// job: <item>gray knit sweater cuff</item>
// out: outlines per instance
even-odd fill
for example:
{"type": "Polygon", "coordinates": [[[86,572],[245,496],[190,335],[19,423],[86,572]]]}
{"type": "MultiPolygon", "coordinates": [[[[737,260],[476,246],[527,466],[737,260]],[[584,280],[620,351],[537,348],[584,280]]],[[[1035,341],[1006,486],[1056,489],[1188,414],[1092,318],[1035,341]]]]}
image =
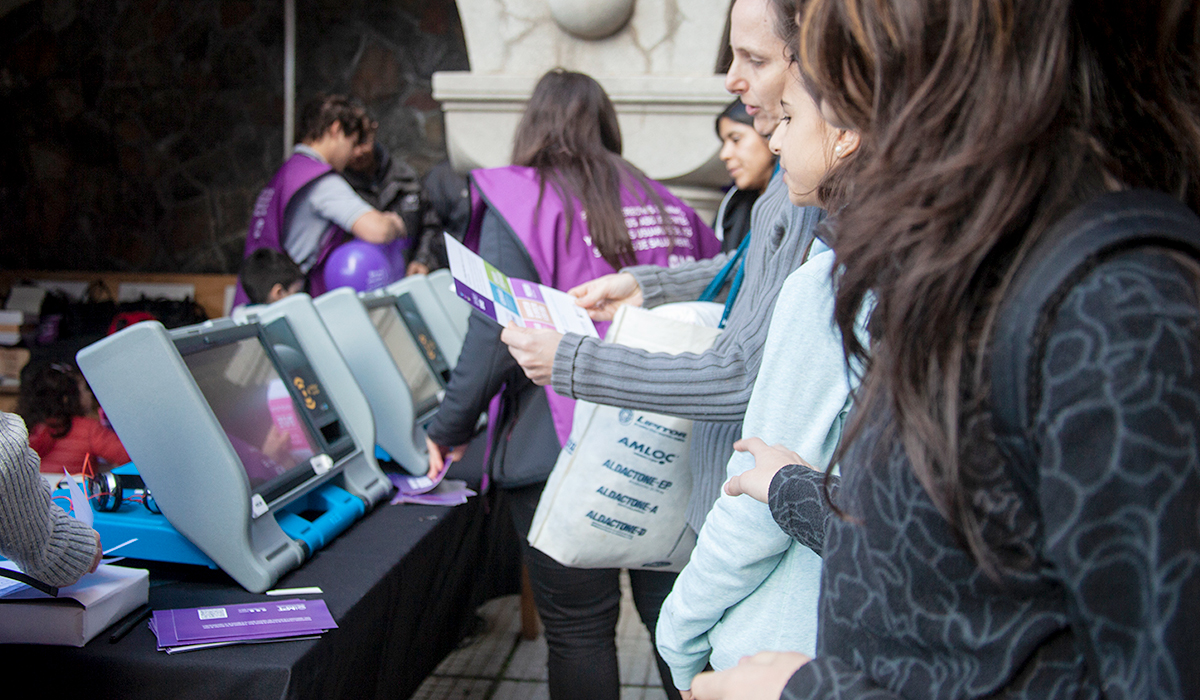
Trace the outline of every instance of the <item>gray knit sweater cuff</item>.
{"type": "Polygon", "coordinates": [[[96,553],[96,539],[93,529],[67,514],[60,508],[54,505],[52,532],[50,539],[44,551],[45,555],[38,566],[32,566],[25,572],[52,585],[63,586],[72,584],[89,571],[96,553]]]}
{"type": "Polygon", "coordinates": [[[627,272],[635,278],[642,292],[644,308],[652,308],[663,303],[664,291],[658,273],[662,271],[663,267],[652,265],[641,265],[622,269],[621,272],[627,272]]]}
{"type": "Polygon", "coordinates": [[[52,503],[49,487],[39,474],[39,460],[37,454],[28,446],[26,429],[22,420],[16,415],[0,413],[0,510],[0,552],[12,560],[26,573],[51,585],[64,586],[72,584],[90,569],[96,553],[97,544],[93,530],[65,513],[62,508],[52,503]]]}
{"type": "Polygon", "coordinates": [[[634,277],[640,285],[643,297],[643,307],[652,308],[667,303],[696,300],[720,270],[727,260],[727,254],[721,253],[709,259],[686,262],[675,267],[667,268],[651,265],[635,266],[622,269],[634,277]]]}
{"type": "Polygon", "coordinates": [[[562,337],[557,347],[552,370],[551,387],[556,393],[563,397],[574,398],[574,372],[575,360],[581,345],[586,339],[582,334],[568,333],[562,337]]]}

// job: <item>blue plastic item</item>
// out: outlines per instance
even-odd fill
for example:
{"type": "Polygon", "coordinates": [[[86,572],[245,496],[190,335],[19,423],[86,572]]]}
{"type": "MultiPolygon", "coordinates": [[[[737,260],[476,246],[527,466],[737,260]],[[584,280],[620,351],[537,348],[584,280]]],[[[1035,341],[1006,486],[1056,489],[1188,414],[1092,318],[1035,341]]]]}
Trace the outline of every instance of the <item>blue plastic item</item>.
{"type": "MultiPolygon", "coordinates": [[[[127,488],[125,497],[117,511],[95,511],[93,527],[100,535],[104,546],[111,547],[136,538],[134,542],[120,549],[118,555],[136,559],[206,566],[215,569],[219,566],[173,527],[164,515],[152,512],[136,500],[129,500],[132,495],[127,488]]],[[[362,499],[335,485],[327,483],[276,512],[275,517],[282,530],[290,537],[303,543],[309,556],[330,542],[366,513],[366,505],[362,499]]],[[[112,470],[117,474],[134,476],[138,473],[133,463],[112,470]]],[[[61,505],[70,499],[68,489],[59,489],[53,495],[61,505]]]]}

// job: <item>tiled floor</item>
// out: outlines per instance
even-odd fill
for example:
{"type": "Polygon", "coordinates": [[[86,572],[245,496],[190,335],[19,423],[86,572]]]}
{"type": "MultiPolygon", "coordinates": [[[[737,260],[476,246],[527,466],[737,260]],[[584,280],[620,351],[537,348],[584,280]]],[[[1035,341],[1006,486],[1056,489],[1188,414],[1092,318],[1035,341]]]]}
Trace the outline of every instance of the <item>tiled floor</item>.
{"type": "MultiPolygon", "coordinates": [[[[490,601],[479,609],[479,614],[488,622],[486,632],[471,640],[444,660],[413,696],[412,700],[549,700],[546,678],[546,645],[542,635],[532,642],[520,639],[519,597],[507,596],[490,601]]],[[[621,700],[666,700],[658,674],[654,665],[648,634],[638,618],[630,596],[627,576],[622,575],[623,600],[617,631],[617,643],[622,687],[621,700]]]]}

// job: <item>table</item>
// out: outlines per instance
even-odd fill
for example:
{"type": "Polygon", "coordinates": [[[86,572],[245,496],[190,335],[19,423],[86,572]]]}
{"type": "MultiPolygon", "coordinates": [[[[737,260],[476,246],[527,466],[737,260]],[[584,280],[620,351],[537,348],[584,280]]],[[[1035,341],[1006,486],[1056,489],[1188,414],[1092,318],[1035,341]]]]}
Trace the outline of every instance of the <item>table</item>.
{"type": "MultiPolygon", "coordinates": [[[[0,645],[0,664],[11,690],[24,678],[33,678],[38,696],[95,698],[407,698],[463,636],[478,604],[491,597],[519,591],[519,556],[508,511],[494,493],[454,508],[381,505],[294,571],[282,578],[276,587],[318,586],[338,626],[317,640],[234,646],[169,655],[157,651],[154,636],[143,623],[115,645],[104,632],[83,649],[26,645],[0,645]]],[[[222,572],[179,565],[153,568],[148,602],[154,610],[270,600],[267,596],[246,592],[222,572]]],[[[483,455],[479,439],[458,468],[478,470],[483,455]]]]}

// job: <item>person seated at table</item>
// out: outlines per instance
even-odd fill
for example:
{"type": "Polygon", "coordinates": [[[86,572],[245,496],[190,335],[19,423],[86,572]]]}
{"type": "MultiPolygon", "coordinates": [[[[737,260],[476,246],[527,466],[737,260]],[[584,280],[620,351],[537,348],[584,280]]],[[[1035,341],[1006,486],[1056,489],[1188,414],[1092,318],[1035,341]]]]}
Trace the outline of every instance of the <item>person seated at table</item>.
{"type": "Polygon", "coordinates": [[[27,374],[20,387],[17,412],[31,428],[29,432],[29,443],[39,456],[41,472],[62,477],[64,470],[72,474],[81,474],[88,456],[97,460],[95,467],[117,466],[131,461],[118,436],[104,420],[84,379],[73,366],[63,363],[47,363],[27,374]]]}
{"type": "MultiPolygon", "coordinates": [[[[378,211],[357,194],[341,174],[357,154],[373,146],[373,123],[361,105],[342,95],[321,95],[306,104],[299,115],[298,141],[293,154],[280,168],[255,202],[246,243],[244,257],[263,247],[285,251],[308,276],[310,292],[315,296],[325,292],[324,264],[334,249],[353,238],[376,244],[386,244],[406,234],[405,224],[396,212],[378,211]]],[[[245,304],[249,299],[240,285],[234,305],[245,304]]]]}
{"type": "Polygon", "coordinates": [[[718,154],[733,181],[733,187],[727,192],[718,209],[714,223],[714,232],[722,241],[722,249],[726,252],[734,252],[750,230],[750,215],[754,204],[768,184],[775,169],[776,157],[770,150],[767,140],[754,129],[754,118],[747,111],[742,99],[734,99],[716,119],[716,132],[723,145],[718,154]]]}
{"type": "Polygon", "coordinates": [[[68,514],[52,501],[48,484],[39,476],[39,459],[36,452],[29,446],[27,428],[19,415],[0,412],[0,554],[14,562],[23,573],[53,586],[69,586],[85,574],[96,570],[102,554],[99,534],[68,514]]]}
{"type": "Polygon", "coordinates": [[[269,304],[304,290],[306,278],[303,272],[287,254],[270,248],[260,248],[244,259],[239,272],[239,281],[249,298],[250,304],[269,304]]]}

